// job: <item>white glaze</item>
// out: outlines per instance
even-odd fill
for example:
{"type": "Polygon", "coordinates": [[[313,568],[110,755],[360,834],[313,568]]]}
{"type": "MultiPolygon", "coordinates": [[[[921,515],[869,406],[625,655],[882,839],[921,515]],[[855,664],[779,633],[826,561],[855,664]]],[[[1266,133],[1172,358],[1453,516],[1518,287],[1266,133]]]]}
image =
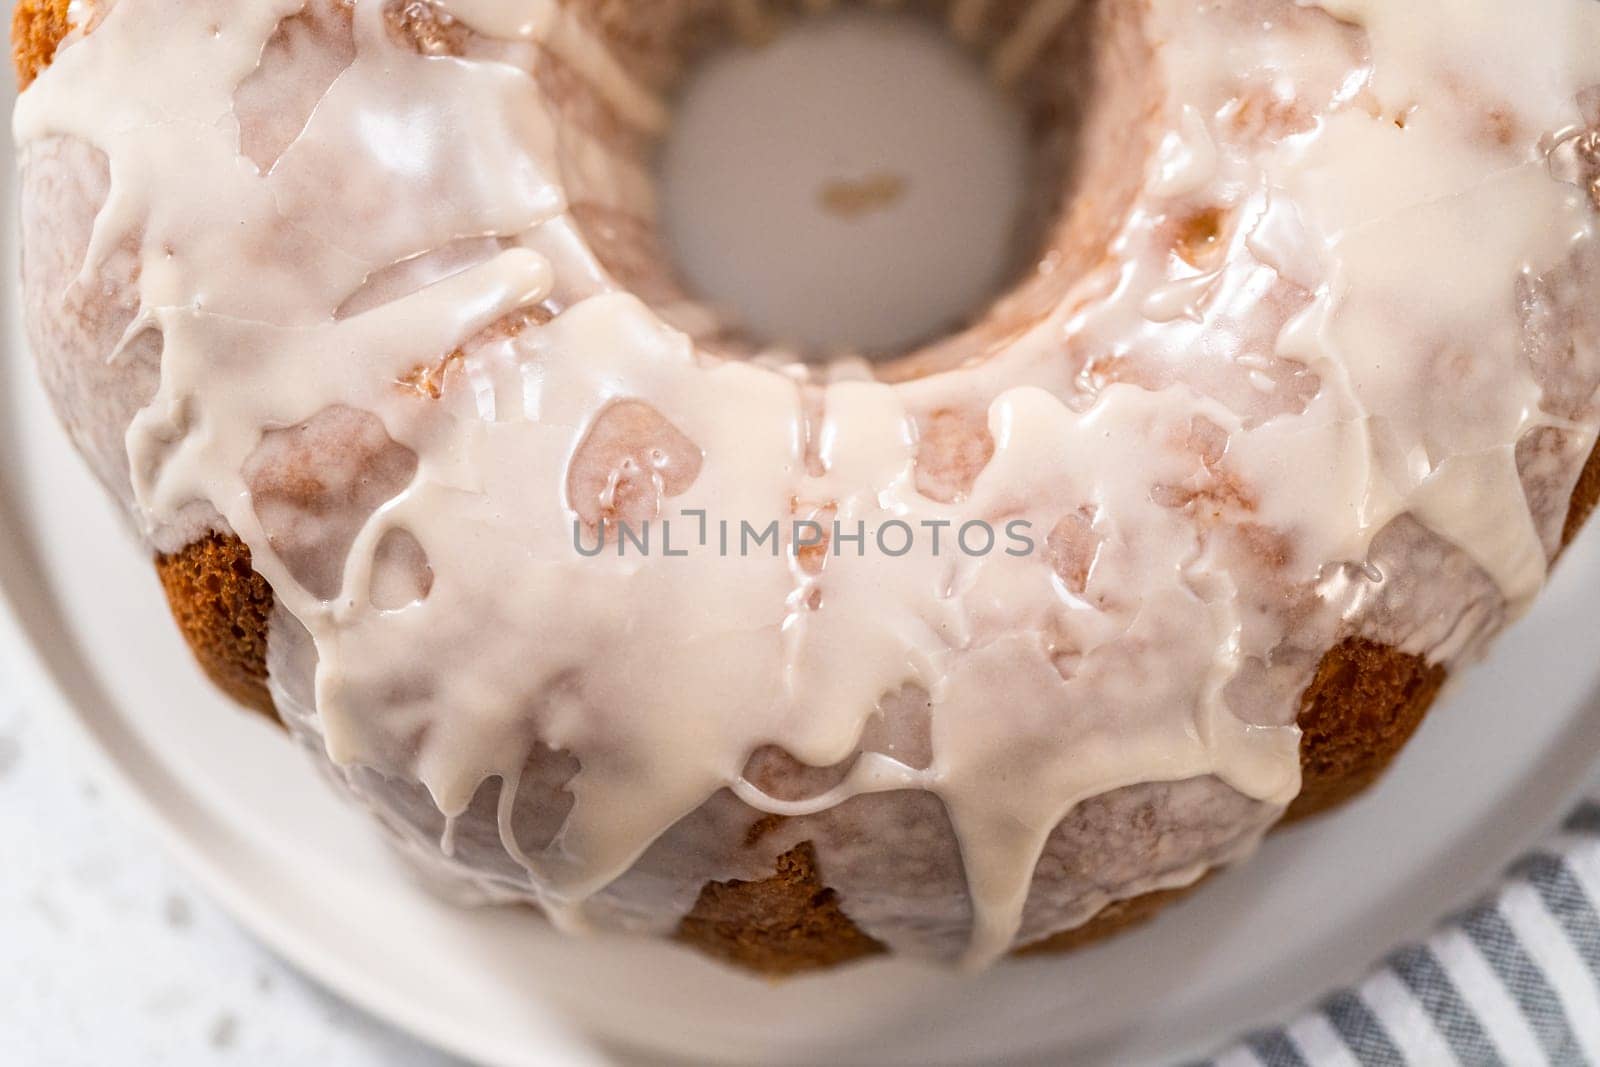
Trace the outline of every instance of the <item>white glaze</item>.
{"type": "MultiPolygon", "coordinates": [[[[1577,472],[1596,436],[1600,359],[1582,325],[1529,326],[1517,293],[1592,286],[1594,207],[1583,181],[1562,180],[1545,155],[1586,126],[1578,94],[1600,82],[1600,9],[1586,0],[1323,5],[1367,32],[1266,0],[1254,34],[1193,0],[1155,0],[1143,20],[1164,89],[1147,182],[1101,266],[982,362],[891,385],[848,363],[831,372],[714,358],[605,275],[573,222],[573,192],[648,215],[649,194],[598,132],[563,123],[527,72],[560,58],[596,89],[624,125],[658,131],[667,112],[570,10],[547,0],[449,0],[443,6],[479,37],[463,59],[402,48],[374,2],[354,3],[354,53],[268,170],[243,153],[235,95],[298,0],[120,0],[21,97],[14,125],[26,162],[72,138],[105,153],[111,180],[78,278],[88,286],[120,246],[137,247],[137,311],[124,337],[161,335],[160,387],[127,428],[127,492],[150,543],[171,551],[208,524],[240,535],[277,595],[272,680],[281,708],[436,871],[539,904],[558,921],[660,929],[687,908],[708,871],[645,880],[708,841],[739,834],[741,802],[816,830],[823,867],[857,922],[897,947],[947,953],[958,928],[972,963],[1088,919],[1108,900],[1187,880],[1244,852],[1298,790],[1298,697],[1325,649],[1357,632],[1449,664],[1473,653],[1539,589],[1577,472]],[[684,557],[575,553],[574,518],[676,516],[691,508],[737,524],[824,515],[844,526],[1028,521],[1040,552],[936,555],[924,536],[905,557],[832,551],[819,569],[788,551],[729,558],[697,545],[684,557]],[[1076,841],[1063,819],[1155,794],[1168,812],[1226,810],[1226,831],[1166,867],[1131,856],[1135,870],[1046,905],[1035,863],[1076,841]],[[921,932],[895,924],[918,890],[879,885],[838,823],[803,821],[878,803],[866,826],[937,827],[925,794],[944,802],[968,892],[929,901],[921,932]],[[374,468],[399,473],[389,490],[343,515],[282,517],[269,490],[305,439],[354,442],[315,457],[326,482],[356,485],[374,468]],[[1225,209],[1216,264],[1172,255],[1173,221],[1210,206],[1225,209]],[[817,790],[790,797],[751,768],[763,745],[835,774],[817,790]],[[931,471],[943,432],[993,449],[953,481],[931,471]],[[571,800],[532,847],[517,825],[540,814],[516,783],[571,800]],[[492,847],[472,837],[474,796],[489,777],[502,779],[492,847]],[[402,804],[401,782],[421,782],[444,823],[402,804]],[[1518,446],[1539,432],[1561,437],[1535,464],[1518,446]],[[491,328],[536,305],[543,313],[514,330],[491,328]],[[434,367],[437,397],[408,386],[434,367]],[[914,692],[899,727],[887,709],[914,692]]],[[[991,52],[998,75],[1012,79],[1074,5],[1046,0],[991,52]]],[[[29,324],[47,367],[63,347],[40,297],[29,324]]],[[[978,38],[988,5],[964,0],[949,10],[958,34],[978,38]]],[[[760,872],[762,855],[707,861],[717,876],[760,872]]]]}

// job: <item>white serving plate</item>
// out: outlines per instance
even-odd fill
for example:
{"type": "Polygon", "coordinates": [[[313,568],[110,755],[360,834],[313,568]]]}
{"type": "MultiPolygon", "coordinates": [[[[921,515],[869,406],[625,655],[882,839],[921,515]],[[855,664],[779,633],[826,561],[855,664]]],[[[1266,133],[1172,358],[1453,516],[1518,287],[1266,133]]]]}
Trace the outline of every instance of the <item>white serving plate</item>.
{"type": "Polygon", "coordinates": [[[924,1063],[996,1062],[1142,1063],[1201,1053],[1233,1032],[1304,1004],[1491,884],[1500,868],[1554,822],[1600,754],[1600,632],[1592,608],[1600,581],[1600,533],[1576,544],[1535,613],[1509,635],[1490,664],[1462,678],[1383,785],[1338,815],[1273,837],[1259,856],[1143,930],[1069,957],[1010,963],[970,978],[893,960],[778,984],[737,975],[672,946],[619,939],[566,940],[519,910],[461,911],[435,901],[409,881],[360,814],[345,806],[274,729],[230,706],[201,680],[167,615],[151,568],[73,454],[51,415],[20,341],[15,294],[14,183],[8,145],[0,156],[1,256],[6,265],[0,308],[0,641],[10,646],[33,702],[83,741],[84,759],[160,830],[172,854],[261,939],[331,988],[438,1046],[496,1067],[664,1059],[924,1063]]]}

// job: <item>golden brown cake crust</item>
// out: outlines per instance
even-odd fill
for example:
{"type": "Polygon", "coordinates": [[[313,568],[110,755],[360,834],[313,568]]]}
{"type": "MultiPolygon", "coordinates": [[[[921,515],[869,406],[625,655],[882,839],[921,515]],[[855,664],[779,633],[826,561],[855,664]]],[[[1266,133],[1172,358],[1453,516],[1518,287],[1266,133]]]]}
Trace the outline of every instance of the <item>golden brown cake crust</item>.
{"type": "Polygon", "coordinates": [[[864,933],[841,910],[835,892],[823,885],[812,847],[808,841],[777,857],[774,875],[758,881],[711,882],[704,886],[693,909],[679,924],[677,939],[719,959],[774,977],[829,967],[885,951],[884,946],[864,933]]]}
{"type": "MultiPolygon", "coordinates": [[[[1363,791],[1380,776],[1416,729],[1445,679],[1445,671],[1415,656],[1353,637],[1327,653],[1301,703],[1303,791],[1285,814],[1286,823],[1331,809],[1363,791]]],[[[678,929],[677,939],[725,961],[774,977],[824,968],[885,951],[847,917],[817,866],[811,843],[802,843],[780,856],[773,875],[756,881],[708,882],[678,929]]],[[[156,567],[177,624],[204,670],[219,687],[246,706],[271,715],[274,707],[266,683],[266,644],[273,594],[265,579],[251,569],[249,549],[235,537],[213,534],[171,555],[156,557],[156,567]]],[[[49,62],[69,29],[67,0],[18,0],[12,23],[13,57],[19,83],[24,89],[49,62]]],[[[1109,905],[1089,923],[1022,948],[1019,955],[1066,951],[1140,924],[1199,885],[1153,892],[1109,905]]],[[[1562,545],[1569,543],[1600,501],[1600,449],[1595,448],[1573,493],[1562,545]]],[[[753,823],[747,845],[772,828],[778,819],[767,816],[753,823]]]]}
{"type": "Polygon", "coordinates": [[[1562,542],[1563,551],[1568,546],[1600,503],[1600,444],[1596,445],[1586,462],[1572,496],[1567,518],[1563,529],[1562,542]]]}
{"type": "Polygon", "coordinates": [[[13,58],[19,89],[25,89],[50,62],[59,43],[69,31],[68,12],[69,0],[19,0],[13,12],[11,34],[13,58]]]}
{"type": "Polygon", "coordinates": [[[268,624],[274,596],[266,580],[252,569],[249,549],[236,537],[212,534],[176,553],[156,557],[155,565],[176,623],[204,671],[218,687],[243,705],[274,717],[273,700],[268,690],[266,656],[268,624]]]}
{"type": "Polygon", "coordinates": [[[1360,638],[1350,638],[1326,654],[1303,698],[1298,723],[1303,732],[1301,743],[1302,789],[1285,814],[1285,821],[1293,821],[1323,812],[1353,797],[1375,781],[1417,728],[1445,679],[1445,668],[1360,638]]]}

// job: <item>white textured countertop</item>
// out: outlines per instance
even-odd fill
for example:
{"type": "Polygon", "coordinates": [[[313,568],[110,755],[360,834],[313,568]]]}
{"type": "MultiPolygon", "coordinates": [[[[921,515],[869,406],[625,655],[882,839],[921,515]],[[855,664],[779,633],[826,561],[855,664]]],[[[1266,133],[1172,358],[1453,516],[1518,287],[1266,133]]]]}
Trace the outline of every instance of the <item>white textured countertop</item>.
{"type": "Polygon", "coordinates": [[[149,830],[86,779],[64,734],[19,700],[7,649],[0,648],[0,958],[0,1064],[34,1067],[158,1067],[315,1065],[319,1067],[453,1067],[461,1062],[423,1047],[308,982],[251,939],[166,859],[149,830]]]}

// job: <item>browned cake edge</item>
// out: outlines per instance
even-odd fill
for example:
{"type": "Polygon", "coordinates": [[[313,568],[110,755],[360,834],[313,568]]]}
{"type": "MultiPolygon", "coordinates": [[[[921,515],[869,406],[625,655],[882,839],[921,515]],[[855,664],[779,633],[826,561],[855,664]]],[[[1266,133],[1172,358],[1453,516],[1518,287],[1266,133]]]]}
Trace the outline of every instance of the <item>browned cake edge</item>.
{"type": "Polygon", "coordinates": [[[691,912],[679,923],[677,939],[715,957],[776,977],[832,966],[885,951],[880,943],[866,934],[841,910],[836,893],[823,884],[811,843],[806,841],[777,858],[774,875],[756,882],[707,882],[691,912]]]}
{"type": "MultiPolygon", "coordinates": [[[[1416,657],[1354,637],[1327,653],[1304,697],[1298,722],[1304,733],[1301,749],[1303,789],[1284,817],[1287,823],[1325,811],[1355,796],[1376,781],[1417,728],[1445,679],[1445,671],[1416,657]]],[[[825,968],[885,950],[850,920],[818,870],[812,845],[804,842],[779,858],[774,875],[762,880],[708,883],[678,929],[678,939],[724,961],[774,976],[825,968]]],[[[243,705],[272,715],[272,701],[266,685],[266,642],[273,597],[267,582],[251,568],[248,548],[234,536],[211,535],[174,554],[156,557],[156,567],[177,624],[206,674],[225,692],[243,705]]],[[[19,0],[12,21],[13,58],[20,87],[26,87],[49,62],[68,29],[68,0],[19,0]]],[[[1109,905],[1090,922],[1020,949],[1019,954],[1066,951],[1142,923],[1196,886],[1152,892],[1109,905]]],[[[1562,544],[1569,542],[1600,501],[1600,449],[1595,448],[1574,491],[1562,544]]]]}
{"type": "Polygon", "coordinates": [[[1600,443],[1597,444],[1585,464],[1570,500],[1568,515],[1564,524],[1561,545],[1562,552],[1569,545],[1593,513],[1600,502],[1600,443]]]}
{"type": "Polygon", "coordinates": [[[156,556],[155,566],[176,623],[204,671],[217,686],[238,702],[271,717],[276,715],[267,683],[266,645],[274,594],[266,580],[252,569],[249,549],[236,537],[213,534],[193,543],[177,554],[156,556]]]}
{"type": "Polygon", "coordinates": [[[19,0],[13,12],[11,31],[12,53],[19,89],[25,89],[52,60],[57,46],[69,31],[68,12],[70,0],[19,0]]]}

